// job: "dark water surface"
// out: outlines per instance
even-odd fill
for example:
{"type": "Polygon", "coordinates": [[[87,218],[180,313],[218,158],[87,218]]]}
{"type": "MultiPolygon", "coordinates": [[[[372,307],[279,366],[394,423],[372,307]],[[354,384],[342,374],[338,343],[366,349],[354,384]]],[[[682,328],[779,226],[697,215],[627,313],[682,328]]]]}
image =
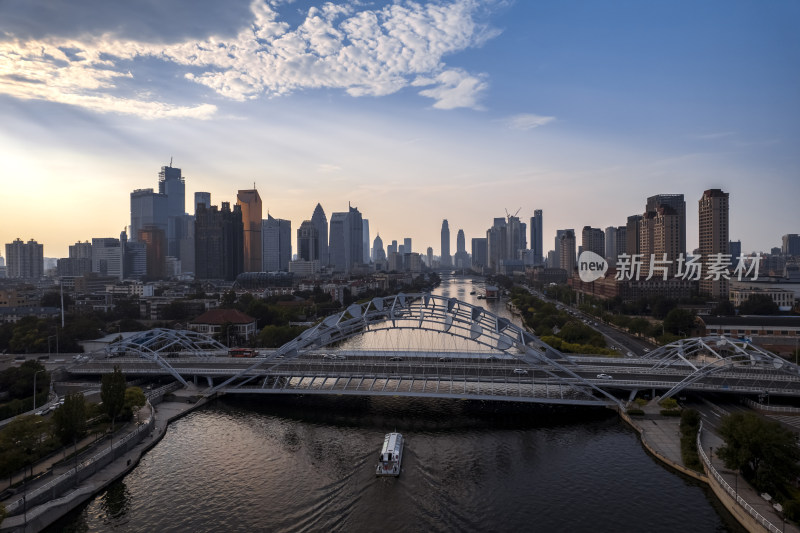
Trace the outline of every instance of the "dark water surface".
{"type": "Polygon", "coordinates": [[[551,409],[526,405],[398,398],[255,397],[221,400],[176,422],[131,474],[53,527],[51,531],[551,531],[741,531],[729,516],[719,510],[710,492],[700,484],[670,472],[645,453],[636,435],[608,410],[551,409]],[[375,478],[374,469],[384,433],[398,428],[407,439],[401,477],[375,478]]]}
{"type": "MultiPolygon", "coordinates": [[[[743,531],[703,485],[674,473],[646,454],[636,434],[607,409],[559,409],[523,404],[401,398],[293,397],[227,397],[172,424],[164,438],[129,475],[54,526],[49,531],[156,532],[299,531],[630,532],[684,532],[743,531]],[[400,478],[375,478],[374,470],[385,433],[397,429],[407,440],[400,478]]],[[[403,337],[395,332],[353,338],[344,348],[385,349],[463,349],[461,341],[445,335],[403,337]]],[[[445,279],[435,293],[473,303],[510,319],[504,303],[476,300],[483,286],[466,278],[445,279]]]]}

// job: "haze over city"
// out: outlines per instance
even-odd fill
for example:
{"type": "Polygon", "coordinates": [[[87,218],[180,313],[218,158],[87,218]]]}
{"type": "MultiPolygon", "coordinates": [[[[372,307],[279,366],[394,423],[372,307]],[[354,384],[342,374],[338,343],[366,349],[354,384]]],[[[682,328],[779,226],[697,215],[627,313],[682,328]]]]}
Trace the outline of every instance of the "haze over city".
{"type": "Polygon", "coordinates": [[[235,202],[237,189],[258,188],[266,211],[299,227],[320,201],[327,212],[344,211],[349,201],[370,221],[370,232],[387,240],[411,237],[418,252],[431,245],[437,254],[442,218],[471,238],[483,236],[493,218],[518,211],[523,220],[543,209],[545,251],[557,228],[622,225],[627,215],[643,212],[646,197],[662,193],[684,193],[687,203],[687,246],[697,246],[697,201],[706,189],[721,188],[730,194],[730,235],[746,252],[780,246],[780,235],[798,231],[800,88],[800,6],[792,2],[679,2],[661,5],[621,2],[597,4],[455,0],[451,2],[213,2],[141,3],[110,6],[101,2],[4,2],[0,8],[0,149],[0,241],[37,239],[48,257],[66,257],[68,245],[94,237],[116,237],[130,222],[130,191],[155,186],[159,169],[172,160],[186,178],[187,200],[197,191],[210,191],[213,203],[235,202]]]}

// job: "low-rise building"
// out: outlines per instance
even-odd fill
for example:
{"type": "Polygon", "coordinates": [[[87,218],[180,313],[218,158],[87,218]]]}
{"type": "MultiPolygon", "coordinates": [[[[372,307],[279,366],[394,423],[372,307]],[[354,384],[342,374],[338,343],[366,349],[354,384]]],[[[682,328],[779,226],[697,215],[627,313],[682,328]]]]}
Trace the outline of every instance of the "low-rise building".
{"type": "Polygon", "coordinates": [[[228,309],[218,308],[209,310],[191,321],[188,325],[189,330],[211,335],[219,336],[223,334],[223,329],[227,325],[228,329],[226,338],[222,340],[230,345],[246,342],[256,335],[257,325],[256,319],[236,309],[228,309]]]}
{"type": "Polygon", "coordinates": [[[795,301],[794,291],[786,289],[771,287],[743,288],[737,287],[731,287],[729,291],[729,299],[737,309],[741,304],[747,301],[751,296],[758,295],[764,295],[768,296],[774,301],[781,311],[789,311],[793,308],[795,301]]]}

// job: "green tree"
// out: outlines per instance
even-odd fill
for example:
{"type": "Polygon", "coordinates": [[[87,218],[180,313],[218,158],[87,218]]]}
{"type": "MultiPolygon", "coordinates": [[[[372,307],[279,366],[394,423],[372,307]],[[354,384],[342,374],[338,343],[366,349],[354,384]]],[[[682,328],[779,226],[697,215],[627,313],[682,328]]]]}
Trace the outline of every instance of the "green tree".
{"type": "Polygon", "coordinates": [[[739,307],[739,313],[742,315],[773,315],[779,313],[778,305],[768,295],[762,294],[753,294],[744,302],[739,307]]]}
{"type": "Polygon", "coordinates": [[[101,399],[105,412],[111,420],[112,424],[112,434],[114,430],[114,422],[116,418],[121,412],[124,406],[126,385],[126,381],[119,367],[115,365],[113,373],[104,375],[101,381],[101,399]]]}
{"type": "Polygon", "coordinates": [[[130,419],[133,415],[134,409],[142,407],[146,404],[146,397],[141,388],[139,387],[128,387],[125,391],[123,413],[123,418],[130,419]]]}
{"type": "Polygon", "coordinates": [[[717,452],[727,467],[741,472],[743,476],[755,485],[758,490],[775,493],[800,474],[800,449],[797,445],[796,438],[792,432],[784,428],[778,422],[765,419],[757,414],[749,412],[736,412],[723,417],[719,426],[719,433],[726,443],[717,452]]]}
{"type": "Polygon", "coordinates": [[[642,318],[636,318],[631,320],[628,327],[630,332],[636,335],[640,335],[645,333],[649,330],[650,324],[646,319],[642,318]]]}
{"type": "Polygon", "coordinates": [[[711,315],[722,316],[734,316],[736,313],[735,307],[731,301],[726,299],[718,302],[718,303],[711,311],[711,315]]]}
{"type": "Polygon", "coordinates": [[[675,335],[689,335],[695,324],[695,315],[693,311],[686,309],[676,308],[669,311],[664,320],[664,330],[675,335]]]}
{"type": "Polygon", "coordinates": [[[77,392],[73,393],[69,393],[65,396],[63,405],[55,410],[53,416],[53,420],[55,427],[55,432],[60,441],[63,445],[74,444],[86,435],[87,428],[85,399],[82,393],[77,392]]]}

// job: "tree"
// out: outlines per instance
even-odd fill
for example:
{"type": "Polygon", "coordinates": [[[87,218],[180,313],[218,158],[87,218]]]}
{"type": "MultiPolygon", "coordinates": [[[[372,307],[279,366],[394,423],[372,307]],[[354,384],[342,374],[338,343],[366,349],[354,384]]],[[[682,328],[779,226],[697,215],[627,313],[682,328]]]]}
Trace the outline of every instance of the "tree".
{"type": "Polygon", "coordinates": [[[760,490],[773,493],[793,480],[800,474],[800,449],[797,445],[795,435],[775,421],[768,420],[750,412],[738,412],[724,416],[719,427],[719,434],[725,441],[725,446],[718,449],[718,455],[724,462],[726,467],[739,471],[760,490]]]}
{"type": "Polygon", "coordinates": [[[630,332],[636,335],[640,335],[645,333],[648,331],[650,324],[646,319],[642,318],[635,318],[630,321],[629,328],[630,332]]]}
{"type": "Polygon", "coordinates": [[[770,296],[763,294],[753,294],[744,302],[739,307],[739,311],[741,315],[773,315],[779,313],[778,305],[774,302],[770,296]]]}
{"type": "Polygon", "coordinates": [[[114,422],[116,418],[121,412],[124,406],[126,385],[125,379],[119,367],[115,365],[113,373],[104,375],[101,381],[101,396],[102,404],[106,413],[112,421],[112,434],[114,430],[114,422]]]}
{"type": "Polygon", "coordinates": [[[668,312],[664,320],[664,330],[676,335],[683,335],[688,336],[693,328],[695,323],[695,315],[693,311],[686,309],[676,308],[668,312]]]}
{"type": "Polygon", "coordinates": [[[146,404],[146,397],[140,387],[128,387],[125,391],[124,399],[123,418],[130,419],[133,415],[134,409],[142,407],[146,404]]]}
{"type": "Polygon", "coordinates": [[[55,432],[60,441],[63,445],[72,444],[76,445],[78,439],[83,438],[86,434],[87,429],[85,400],[82,393],[76,392],[74,393],[69,393],[65,396],[63,405],[55,410],[53,417],[53,421],[55,425],[55,432]]]}
{"type": "Polygon", "coordinates": [[[726,299],[718,302],[718,303],[711,311],[711,315],[722,316],[734,316],[736,313],[735,307],[731,301],[726,299]]]}

